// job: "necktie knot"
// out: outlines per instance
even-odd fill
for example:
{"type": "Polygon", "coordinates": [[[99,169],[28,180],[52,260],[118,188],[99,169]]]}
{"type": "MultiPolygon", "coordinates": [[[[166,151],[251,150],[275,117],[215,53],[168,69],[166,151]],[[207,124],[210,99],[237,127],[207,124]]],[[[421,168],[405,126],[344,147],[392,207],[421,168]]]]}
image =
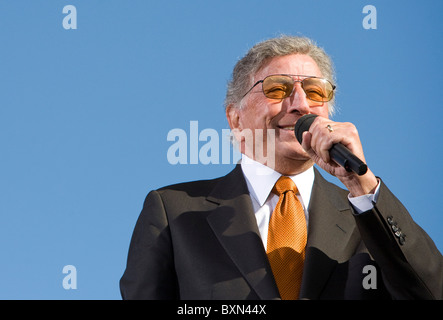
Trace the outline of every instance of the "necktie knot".
{"type": "Polygon", "coordinates": [[[292,179],[286,176],[281,176],[276,183],[273,188],[272,192],[279,196],[289,191],[293,191],[295,195],[297,192],[297,188],[295,184],[292,179]]]}

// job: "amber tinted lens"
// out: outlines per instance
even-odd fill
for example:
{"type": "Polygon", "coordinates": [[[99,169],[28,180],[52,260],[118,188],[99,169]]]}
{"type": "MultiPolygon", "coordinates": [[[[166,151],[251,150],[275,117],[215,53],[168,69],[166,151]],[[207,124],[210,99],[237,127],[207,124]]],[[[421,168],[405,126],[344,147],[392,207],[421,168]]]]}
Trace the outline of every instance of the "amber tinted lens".
{"type": "Polygon", "coordinates": [[[332,84],[328,80],[319,78],[307,78],[302,81],[302,86],[307,98],[313,101],[320,102],[326,102],[330,101],[333,97],[334,88],[332,84]]]}
{"type": "Polygon", "coordinates": [[[276,75],[278,76],[270,76],[266,77],[263,81],[263,92],[266,97],[273,99],[283,99],[291,95],[294,85],[294,81],[291,77],[287,76],[282,76],[276,75]]]}

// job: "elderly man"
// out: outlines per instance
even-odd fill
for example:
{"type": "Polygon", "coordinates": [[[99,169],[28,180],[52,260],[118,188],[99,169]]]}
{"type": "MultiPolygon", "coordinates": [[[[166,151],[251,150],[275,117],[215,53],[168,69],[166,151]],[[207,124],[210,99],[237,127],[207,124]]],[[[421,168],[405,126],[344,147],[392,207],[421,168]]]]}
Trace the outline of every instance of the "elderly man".
{"type": "Polygon", "coordinates": [[[335,88],[331,61],[324,51],[307,38],[285,36],[258,43],[236,64],[226,97],[226,117],[242,153],[242,161],[227,175],[217,179],[182,183],[150,192],[146,199],[132,237],[126,270],[120,282],[122,297],[126,299],[404,299],[441,299],[443,294],[443,258],[428,235],[414,222],[408,212],[382,181],[369,170],[363,176],[347,171],[332,160],[329,151],[334,144],[341,143],[364,162],[364,154],[357,130],[351,123],[337,123],[328,118],[332,114],[335,88]],[[294,138],[294,123],[305,114],[314,114],[318,116],[303,136],[302,145],[294,138]],[[313,166],[315,164],[338,178],[348,190],[342,189],[326,181],[313,166]],[[252,135],[253,144],[246,138],[252,135]]]}

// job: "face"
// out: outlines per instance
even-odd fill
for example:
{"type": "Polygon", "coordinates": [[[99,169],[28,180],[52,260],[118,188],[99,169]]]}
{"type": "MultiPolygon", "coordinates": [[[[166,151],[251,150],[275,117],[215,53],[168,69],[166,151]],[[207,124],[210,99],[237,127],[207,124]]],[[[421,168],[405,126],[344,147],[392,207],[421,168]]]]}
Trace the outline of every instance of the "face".
{"type": "MultiPolygon", "coordinates": [[[[294,125],[301,116],[312,113],[322,117],[328,117],[328,102],[315,102],[308,99],[299,82],[296,82],[292,95],[282,100],[276,100],[265,97],[262,90],[262,84],[257,85],[243,99],[243,109],[232,109],[227,115],[232,129],[237,129],[241,131],[247,129],[255,136],[256,129],[261,129],[263,133],[263,150],[272,150],[267,144],[273,141],[268,142],[266,138],[266,132],[274,131],[275,137],[275,170],[285,174],[292,174],[297,171],[297,167],[311,160],[294,136],[294,125]]],[[[253,82],[264,79],[267,75],[278,74],[304,75],[322,77],[322,73],[313,59],[307,55],[296,54],[273,58],[262,68],[255,75],[253,82]]],[[[266,159],[261,158],[260,153],[254,155],[254,150],[246,143],[241,143],[242,153],[255,160],[265,164],[266,159]]],[[[244,140],[243,135],[237,135],[237,141],[244,140]]]]}

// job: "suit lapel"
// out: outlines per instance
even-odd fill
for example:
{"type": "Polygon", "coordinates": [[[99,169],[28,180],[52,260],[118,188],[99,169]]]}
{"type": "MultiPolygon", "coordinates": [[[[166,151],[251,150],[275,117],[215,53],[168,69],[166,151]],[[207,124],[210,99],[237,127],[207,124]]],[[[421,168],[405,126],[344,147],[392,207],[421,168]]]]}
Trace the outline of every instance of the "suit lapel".
{"type": "Polygon", "coordinates": [[[347,198],[348,192],[328,182],[315,169],[315,179],[310,202],[309,213],[308,239],[302,284],[300,298],[314,299],[318,298],[325,286],[332,272],[338,263],[346,261],[355,252],[355,247],[358,243],[358,237],[355,237],[356,230],[355,224],[347,198]]]}
{"type": "Polygon", "coordinates": [[[280,297],[267,258],[258,229],[248,190],[240,165],[239,165],[229,174],[221,179],[207,198],[207,200],[219,205],[207,218],[209,224],[221,244],[249,284],[261,299],[274,299],[280,297]]]}
{"type": "MultiPolygon", "coordinates": [[[[223,247],[249,284],[261,299],[278,299],[279,295],[259,232],[247,186],[239,164],[235,169],[225,177],[221,178],[207,198],[207,200],[218,205],[207,218],[208,223],[223,247]]],[[[338,263],[346,261],[354,252],[359,240],[355,237],[356,229],[347,198],[348,192],[328,182],[315,169],[315,178],[310,202],[308,239],[300,299],[315,299],[319,297],[327,282],[338,263]]]]}

